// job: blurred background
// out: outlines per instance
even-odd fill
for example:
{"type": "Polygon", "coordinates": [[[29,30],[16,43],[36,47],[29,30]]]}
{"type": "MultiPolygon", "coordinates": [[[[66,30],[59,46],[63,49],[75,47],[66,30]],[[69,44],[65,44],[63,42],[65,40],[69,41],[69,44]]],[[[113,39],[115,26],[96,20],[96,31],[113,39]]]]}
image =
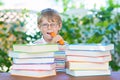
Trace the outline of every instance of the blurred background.
{"type": "Polygon", "coordinates": [[[61,15],[63,23],[61,32],[60,33],[63,37],[69,44],[86,43],[100,43],[107,44],[112,43],[116,46],[112,52],[112,60],[110,63],[111,70],[116,71],[120,70],[120,1],[118,0],[10,0],[0,0],[0,72],[5,72],[9,71],[9,69],[12,63],[10,57],[9,59],[8,52],[12,49],[12,45],[15,44],[19,44],[23,43],[23,44],[27,43],[31,43],[40,38],[41,38],[41,33],[40,33],[38,28],[37,27],[37,15],[39,14],[42,9],[48,8],[52,8],[57,10],[61,15]]]}

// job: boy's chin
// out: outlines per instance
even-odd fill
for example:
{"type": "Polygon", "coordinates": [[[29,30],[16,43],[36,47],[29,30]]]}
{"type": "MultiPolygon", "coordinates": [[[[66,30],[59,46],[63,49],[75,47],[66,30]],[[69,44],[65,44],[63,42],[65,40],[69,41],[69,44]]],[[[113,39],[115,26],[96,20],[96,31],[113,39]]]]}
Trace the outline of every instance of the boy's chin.
{"type": "Polygon", "coordinates": [[[52,40],[52,37],[50,36],[45,37],[49,40],[52,40]]]}
{"type": "Polygon", "coordinates": [[[47,36],[48,39],[52,39],[52,36],[50,35],[47,36]]]}

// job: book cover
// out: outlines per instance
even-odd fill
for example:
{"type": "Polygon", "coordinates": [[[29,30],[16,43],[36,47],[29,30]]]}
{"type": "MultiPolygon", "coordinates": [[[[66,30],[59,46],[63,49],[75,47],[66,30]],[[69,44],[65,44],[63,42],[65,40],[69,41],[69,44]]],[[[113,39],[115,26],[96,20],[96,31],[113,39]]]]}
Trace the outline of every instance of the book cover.
{"type": "Polygon", "coordinates": [[[112,44],[70,44],[68,47],[69,50],[99,50],[103,51],[112,50],[114,49],[114,45],[112,44]]]}
{"type": "Polygon", "coordinates": [[[13,58],[13,63],[18,64],[33,64],[46,63],[54,63],[54,57],[43,57],[39,58],[13,58]]]}
{"type": "Polygon", "coordinates": [[[77,76],[75,77],[80,76],[96,76],[107,75],[111,75],[111,71],[109,70],[96,70],[92,71],[94,70],[89,71],[85,70],[72,70],[66,69],[66,74],[72,75],[73,76],[77,76]]]}
{"type": "Polygon", "coordinates": [[[37,44],[39,45],[31,44],[17,44],[13,45],[13,51],[20,52],[32,52],[30,53],[34,52],[32,53],[39,52],[49,52],[58,51],[59,49],[58,50],[58,45],[56,44],[37,44]]]}
{"type": "Polygon", "coordinates": [[[28,70],[30,71],[20,70],[10,70],[9,72],[11,75],[20,76],[33,77],[39,77],[37,78],[44,77],[52,76],[56,75],[56,71],[55,70],[41,71],[32,71],[28,70]]]}
{"type": "Polygon", "coordinates": [[[40,52],[36,53],[30,53],[18,52],[10,51],[8,55],[13,58],[35,58],[48,57],[54,57],[54,52],[48,52],[38,53],[40,52]]]}
{"type": "Polygon", "coordinates": [[[111,53],[110,49],[109,51],[105,51],[93,50],[66,50],[66,55],[68,55],[73,56],[71,55],[76,56],[86,56],[90,57],[103,56],[109,56],[111,53]]]}
{"type": "Polygon", "coordinates": [[[74,61],[79,62],[94,62],[103,63],[108,62],[112,60],[111,57],[111,55],[107,55],[109,56],[99,56],[101,57],[97,56],[99,57],[95,57],[81,56],[66,56],[66,61],[67,61],[76,62],[74,61]]]}
{"type": "Polygon", "coordinates": [[[11,66],[11,70],[51,70],[55,69],[56,65],[55,63],[50,63],[52,64],[14,64],[11,66]]]}
{"type": "Polygon", "coordinates": [[[108,62],[104,63],[98,63],[84,62],[66,62],[66,67],[71,70],[108,70],[109,68],[109,63],[108,62]]]}

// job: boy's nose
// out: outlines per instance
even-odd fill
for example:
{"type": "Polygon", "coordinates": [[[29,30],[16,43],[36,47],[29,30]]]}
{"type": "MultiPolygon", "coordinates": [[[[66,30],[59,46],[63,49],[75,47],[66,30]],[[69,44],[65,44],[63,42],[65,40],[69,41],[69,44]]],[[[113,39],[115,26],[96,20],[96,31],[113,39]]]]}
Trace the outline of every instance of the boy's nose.
{"type": "Polygon", "coordinates": [[[49,23],[48,28],[48,29],[52,29],[51,25],[49,23]]]}

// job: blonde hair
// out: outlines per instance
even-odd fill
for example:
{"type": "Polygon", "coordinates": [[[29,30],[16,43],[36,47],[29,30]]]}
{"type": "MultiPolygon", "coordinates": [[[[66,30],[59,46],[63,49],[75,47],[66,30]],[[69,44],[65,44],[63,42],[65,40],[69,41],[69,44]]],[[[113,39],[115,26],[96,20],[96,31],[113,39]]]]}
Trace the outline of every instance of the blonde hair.
{"type": "Polygon", "coordinates": [[[57,22],[58,25],[63,23],[62,22],[60,15],[56,10],[49,8],[46,9],[42,10],[40,15],[39,15],[37,20],[37,24],[40,25],[43,19],[44,18],[45,18],[50,22],[57,22]]]}

